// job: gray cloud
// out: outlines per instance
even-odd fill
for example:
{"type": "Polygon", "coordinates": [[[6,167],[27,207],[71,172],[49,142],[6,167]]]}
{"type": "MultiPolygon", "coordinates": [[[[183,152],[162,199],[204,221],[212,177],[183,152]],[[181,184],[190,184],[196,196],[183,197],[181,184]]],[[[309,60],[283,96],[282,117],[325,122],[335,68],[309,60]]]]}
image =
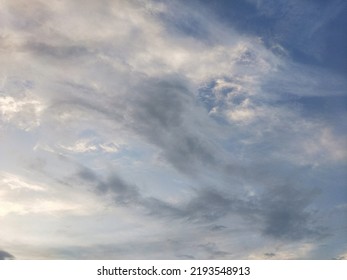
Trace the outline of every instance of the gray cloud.
{"type": "Polygon", "coordinates": [[[199,247],[206,251],[207,255],[207,259],[226,259],[231,254],[227,252],[219,249],[219,248],[215,243],[211,242],[209,243],[199,245],[199,247]]]}
{"type": "Polygon", "coordinates": [[[225,216],[228,212],[234,209],[241,211],[240,206],[243,202],[234,200],[214,190],[205,188],[194,192],[193,197],[179,204],[175,204],[169,203],[157,198],[144,196],[139,192],[138,188],[125,182],[114,173],[113,171],[111,176],[104,180],[98,177],[91,169],[84,168],[76,175],[86,182],[94,185],[96,192],[101,194],[110,193],[114,196],[115,201],[121,205],[141,205],[147,212],[150,215],[170,218],[181,219],[192,222],[205,222],[214,221],[221,217],[225,216]]]}
{"type": "Polygon", "coordinates": [[[0,260],[8,260],[15,259],[15,257],[11,254],[5,251],[1,250],[0,251],[0,260]]]}
{"type": "MultiPolygon", "coordinates": [[[[149,215],[155,217],[160,217],[166,220],[180,220],[185,222],[201,224],[207,224],[215,222],[224,217],[238,216],[245,220],[258,225],[259,233],[272,238],[288,240],[293,240],[312,239],[319,238],[324,236],[324,232],[315,219],[315,212],[309,209],[310,205],[317,194],[316,190],[300,190],[293,186],[280,186],[272,187],[265,191],[264,194],[256,198],[252,197],[242,199],[237,195],[230,192],[217,191],[214,187],[205,187],[193,190],[189,198],[184,201],[175,204],[166,202],[160,199],[143,195],[136,186],[127,183],[117,176],[115,172],[105,180],[100,179],[92,170],[84,169],[77,173],[79,177],[95,186],[95,191],[100,194],[111,193],[116,204],[120,206],[140,207],[149,215]]],[[[213,231],[219,231],[226,228],[226,226],[215,226],[210,229],[213,231]]]]}
{"type": "MultiPolygon", "coordinates": [[[[153,79],[146,80],[140,84],[134,99],[135,104],[134,115],[135,120],[139,121],[138,125],[154,129],[158,129],[160,132],[165,133],[165,131],[169,131],[181,126],[184,119],[184,114],[190,105],[192,100],[189,92],[183,80],[178,77],[167,78],[162,77],[157,80],[153,79]]],[[[153,137],[155,138],[161,135],[159,133],[153,137]]],[[[146,131],[145,134],[151,134],[146,131]]]]}
{"type": "Polygon", "coordinates": [[[97,187],[99,191],[103,192],[107,192],[107,191],[112,193],[115,194],[115,199],[116,203],[119,203],[123,205],[131,204],[133,205],[138,202],[141,198],[140,194],[137,188],[134,186],[128,184],[118,177],[117,177],[113,175],[105,182],[100,183],[97,187]]]}
{"type": "Polygon", "coordinates": [[[230,197],[224,194],[218,192],[212,189],[204,189],[196,192],[196,196],[191,199],[185,208],[185,214],[189,220],[194,221],[215,221],[231,212],[237,211],[238,213],[242,207],[242,201],[230,197]]]}
{"type": "Polygon", "coordinates": [[[167,160],[176,168],[181,172],[188,173],[195,172],[197,163],[202,163],[211,166],[218,163],[214,153],[214,148],[203,135],[199,134],[199,129],[203,129],[200,125],[196,115],[193,112],[198,109],[197,105],[194,101],[193,96],[187,86],[187,82],[180,77],[161,77],[158,81],[151,79],[142,82],[136,90],[136,97],[131,105],[133,112],[134,123],[132,125],[135,132],[143,136],[160,149],[167,160]],[[195,126],[192,125],[195,121],[195,126]]]}
{"type": "MultiPolygon", "coordinates": [[[[212,189],[204,189],[200,191],[193,192],[192,197],[186,201],[176,204],[172,204],[156,199],[150,198],[145,200],[144,204],[149,211],[150,215],[162,217],[168,219],[176,219],[189,223],[194,223],[203,224],[215,221],[227,215],[240,211],[235,205],[231,206],[235,201],[229,198],[225,198],[219,193],[212,189]]],[[[236,202],[237,204],[242,202],[236,202]]]]}
{"type": "Polygon", "coordinates": [[[276,254],[271,252],[269,253],[264,253],[264,256],[267,258],[273,258],[277,255],[276,254]]]}
{"type": "Polygon", "coordinates": [[[137,187],[129,184],[124,181],[120,178],[114,173],[106,180],[103,180],[96,175],[91,169],[84,168],[76,175],[86,182],[91,183],[95,186],[95,191],[100,194],[105,194],[110,193],[113,197],[115,202],[119,205],[123,206],[130,205],[135,206],[133,205],[142,201],[143,199],[137,187]]]}
{"type": "Polygon", "coordinates": [[[179,255],[177,256],[179,259],[194,260],[195,258],[195,257],[191,255],[179,255]]]}
{"type": "Polygon", "coordinates": [[[213,231],[221,231],[227,228],[226,226],[220,225],[214,225],[210,227],[210,230],[213,231]]]}
{"type": "Polygon", "coordinates": [[[74,59],[84,55],[92,54],[85,46],[81,45],[82,46],[66,45],[68,46],[51,45],[46,43],[40,42],[29,42],[24,48],[27,50],[34,52],[36,55],[41,56],[45,56],[60,60],[63,59],[74,59]]]}
{"type": "Polygon", "coordinates": [[[264,234],[274,237],[292,240],[299,240],[303,238],[318,237],[323,235],[322,230],[314,224],[314,211],[308,209],[317,192],[315,191],[300,191],[294,186],[284,185],[286,186],[279,186],[265,193],[265,194],[261,200],[262,205],[261,209],[265,223],[264,234]]]}

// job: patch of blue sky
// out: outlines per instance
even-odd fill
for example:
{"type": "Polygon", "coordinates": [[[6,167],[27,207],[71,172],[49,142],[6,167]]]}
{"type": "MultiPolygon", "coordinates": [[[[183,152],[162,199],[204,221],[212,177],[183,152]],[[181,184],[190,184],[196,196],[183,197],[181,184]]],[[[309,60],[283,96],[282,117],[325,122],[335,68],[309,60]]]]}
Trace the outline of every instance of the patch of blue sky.
{"type": "MultiPolygon", "coordinates": [[[[311,117],[320,117],[326,119],[333,118],[335,122],[339,116],[346,116],[347,110],[347,96],[343,96],[337,95],[339,96],[330,95],[332,96],[314,96],[300,97],[295,101],[302,105],[303,112],[304,116],[311,117]]],[[[341,123],[335,123],[338,124],[343,124],[341,123]]]]}
{"type": "Polygon", "coordinates": [[[243,0],[229,1],[225,0],[219,1],[212,1],[198,0],[197,3],[204,5],[221,20],[233,28],[244,34],[261,37],[267,47],[270,49],[279,44],[284,47],[294,61],[309,65],[330,68],[334,71],[346,73],[347,69],[346,59],[343,58],[347,45],[347,37],[344,26],[347,26],[347,2],[338,0],[326,2],[327,1],[294,1],[294,3],[289,3],[286,1],[241,1],[243,0]]]}

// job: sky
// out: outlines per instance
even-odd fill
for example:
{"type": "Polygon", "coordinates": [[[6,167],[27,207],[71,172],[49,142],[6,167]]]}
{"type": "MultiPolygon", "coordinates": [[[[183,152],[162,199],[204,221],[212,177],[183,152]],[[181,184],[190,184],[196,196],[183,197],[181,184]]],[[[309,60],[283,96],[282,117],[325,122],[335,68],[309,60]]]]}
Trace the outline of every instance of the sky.
{"type": "Polygon", "coordinates": [[[319,259],[347,259],[347,68],[347,2],[343,0],[247,0],[221,1],[81,0],[0,0],[0,259],[319,259]]]}

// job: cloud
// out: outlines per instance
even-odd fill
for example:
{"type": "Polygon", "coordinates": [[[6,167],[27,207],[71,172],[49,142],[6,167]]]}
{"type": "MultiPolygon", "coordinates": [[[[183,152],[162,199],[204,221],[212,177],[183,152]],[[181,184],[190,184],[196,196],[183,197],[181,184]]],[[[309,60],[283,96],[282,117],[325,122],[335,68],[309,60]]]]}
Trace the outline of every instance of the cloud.
{"type": "Polygon", "coordinates": [[[292,239],[296,240],[297,239],[307,238],[311,236],[320,235],[320,229],[313,229],[314,225],[310,224],[313,220],[312,217],[314,212],[307,209],[310,204],[309,201],[314,199],[315,195],[316,195],[314,191],[308,192],[310,191],[304,192],[296,190],[294,186],[285,186],[281,187],[278,187],[269,192],[262,201],[267,207],[263,209],[264,213],[265,223],[264,233],[267,235],[279,238],[292,239]]]}
{"type": "MultiPolygon", "coordinates": [[[[76,175],[89,183],[94,184],[95,191],[100,194],[111,194],[112,198],[117,206],[138,207],[147,214],[154,217],[159,217],[165,220],[180,220],[186,223],[208,224],[212,222],[216,222],[225,217],[229,217],[238,216],[243,219],[258,225],[259,229],[266,236],[273,238],[287,240],[317,239],[324,236],[324,231],[315,222],[315,212],[309,209],[311,202],[317,194],[317,191],[311,190],[299,190],[293,186],[275,186],[267,190],[263,195],[256,198],[250,197],[242,199],[234,194],[232,197],[229,193],[221,192],[212,187],[199,188],[192,192],[189,198],[176,203],[172,203],[153,197],[143,195],[137,186],[125,182],[113,171],[111,176],[105,180],[98,178],[96,174],[90,170],[84,169],[76,175]]],[[[213,231],[224,229],[227,227],[219,225],[211,227],[213,231]]]]}
{"type": "Polygon", "coordinates": [[[40,113],[42,112],[43,108],[42,104],[37,100],[33,99],[29,94],[23,97],[20,97],[16,99],[11,96],[0,97],[0,110],[2,117],[2,122],[7,123],[14,123],[20,128],[25,130],[29,130],[34,128],[40,125],[39,120],[40,113]]]}
{"type": "MultiPolygon", "coordinates": [[[[274,254],[279,258],[305,258],[322,256],[318,239],[331,244],[331,255],[339,255],[332,240],[346,240],[333,234],[339,221],[327,218],[325,210],[344,203],[345,197],[343,192],[346,130],[343,120],[346,82],[344,76],[327,68],[298,60],[291,52],[303,42],[295,42],[291,49],[285,42],[298,30],[295,17],[302,22],[305,33],[299,40],[321,28],[317,20],[303,22],[302,15],[308,12],[306,4],[278,4],[273,7],[262,1],[249,1],[245,6],[233,4],[243,11],[238,17],[249,13],[275,20],[275,31],[284,29],[280,15],[286,16],[292,29],[283,33],[287,39],[269,38],[251,28],[253,32],[246,32],[234,22],[226,22],[199,0],[190,3],[162,1],[90,1],[86,3],[66,1],[33,1],[29,7],[22,1],[2,1],[0,12],[0,24],[7,28],[0,38],[0,55],[4,66],[0,72],[0,143],[1,197],[7,207],[2,216],[7,229],[0,237],[11,251],[18,251],[9,237],[15,235],[24,243],[35,242],[44,236],[35,250],[21,245],[23,257],[67,258],[90,257],[140,258],[144,255],[157,258],[263,258],[274,254]],[[13,225],[23,223],[28,235],[27,242],[17,235],[13,225]],[[56,241],[49,246],[49,239],[56,241]]],[[[323,27],[340,11],[336,7],[313,12],[315,18],[324,15],[323,27]]]]}
{"type": "Polygon", "coordinates": [[[219,231],[225,229],[226,229],[226,227],[221,225],[215,225],[211,227],[210,230],[215,231],[219,231]]]}
{"type": "Polygon", "coordinates": [[[28,51],[32,52],[41,56],[45,56],[50,57],[56,59],[63,59],[70,60],[88,53],[88,50],[84,49],[86,48],[82,46],[62,46],[50,45],[45,43],[37,42],[29,42],[24,48],[28,51]]]}
{"type": "Polygon", "coordinates": [[[197,162],[201,162],[212,165],[215,161],[213,152],[213,148],[203,136],[191,130],[191,122],[195,121],[197,126],[201,125],[194,115],[189,113],[189,109],[195,106],[190,92],[182,79],[162,77],[160,82],[150,80],[140,84],[141,88],[138,91],[138,96],[133,107],[133,129],[142,136],[161,149],[166,159],[181,171],[191,172],[197,162]]]}
{"type": "Polygon", "coordinates": [[[213,243],[206,243],[208,244],[204,244],[198,245],[207,252],[208,252],[208,259],[223,259],[227,257],[229,255],[228,252],[220,250],[219,249],[217,245],[213,243]]]}
{"type": "Polygon", "coordinates": [[[9,253],[5,251],[1,250],[0,251],[0,260],[8,260],[15,259],[15,257],[9,253]]]}
{"type": "Polygon", "coordinates": [[[276,256],[276,254],[274,253],[266,253],[263,255],[267,258],[272,258],[276,256]]]}

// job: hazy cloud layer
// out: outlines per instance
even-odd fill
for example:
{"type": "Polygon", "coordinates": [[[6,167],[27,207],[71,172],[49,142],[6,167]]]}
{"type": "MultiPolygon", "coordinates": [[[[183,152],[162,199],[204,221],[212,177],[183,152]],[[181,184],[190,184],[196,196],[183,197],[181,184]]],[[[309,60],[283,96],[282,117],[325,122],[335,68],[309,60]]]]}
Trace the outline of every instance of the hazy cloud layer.
{"type": "MultiPolygon", "coordinates": [[[[345,67],[337,56],[346,55],[342,47],[332,47],[330,40],[343,46],[347,40],[335,29],[347,7],[340,1],[323,4],[310,1],[279,2],[267,1],[219,1],[213,4],[208,1],[49,1],[25,1],[15,0],[0,3],[0,115],[0,216],[2,227],[0,238],[2,246],[20,259],[144,259],[323,259],[342,258],[347,253],[346,226],[347,214],[346,169],[347,165],[346,134],[347,101],[345,67]]],[[[0,258],[13,258],[9,253],[0,250],[0,258]]]]}

